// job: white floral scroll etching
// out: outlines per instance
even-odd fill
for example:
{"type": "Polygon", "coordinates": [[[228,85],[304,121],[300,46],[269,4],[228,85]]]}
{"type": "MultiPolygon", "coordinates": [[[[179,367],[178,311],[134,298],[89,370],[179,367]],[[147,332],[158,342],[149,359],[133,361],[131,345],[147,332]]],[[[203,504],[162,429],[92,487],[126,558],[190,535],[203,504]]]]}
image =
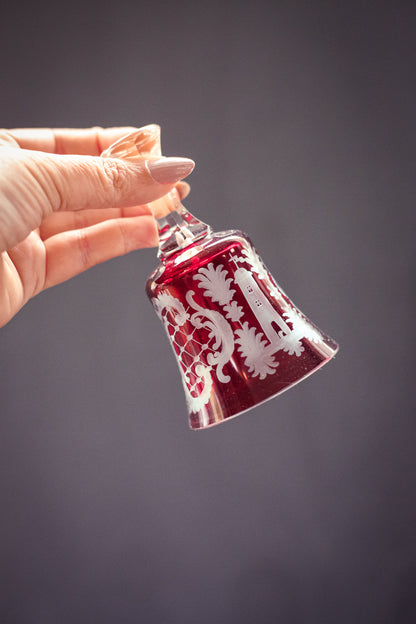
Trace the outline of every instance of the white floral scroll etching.
{"type": "Polygon", "coordinates": [[[264,379],[268,374],[273,374],[279,363],[274,360],[273,353],[275,350],[272,345],[268,344],[263,333],[256,331],[255,327],[250,327],[246,321],[240,329],[236,330],[237,338],[238,350],[241,354],[247,367],[249,372],[254,377],[258,376],[260,379],[264,379]]]}
{"type": "Polygon", "coordinates": [[[231,300],[235,291],[229,287],[233,280],[229,277],[226,269],[220,264],[215,267],[212,262],[205,267],[200,269],[193,279],[199,281],[199,287],[203,289],[206,296],[222,305],[228,304],[231,300]]]}

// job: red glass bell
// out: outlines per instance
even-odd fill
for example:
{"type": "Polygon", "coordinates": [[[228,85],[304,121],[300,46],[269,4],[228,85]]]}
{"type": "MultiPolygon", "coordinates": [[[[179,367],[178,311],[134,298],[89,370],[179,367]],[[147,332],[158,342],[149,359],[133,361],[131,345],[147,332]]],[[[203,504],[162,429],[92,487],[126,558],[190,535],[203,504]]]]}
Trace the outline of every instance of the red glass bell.
{"type": "MultiPolygon", "coordinates": [[[[206,428],[238,415],[285,391],[320,368],[334,356],[339,346],[315,326],[299,311],[275,281],[245,234],[236,230],[214,233],[209,226],[198,220],[183,207],[175,191],[159,201],[156,207],[160,215],[162,204],[166,214],[158,219],[160,242],[159,254],[160,264],[148,280],[146,286],[147,293],[165,328],[178,362],[189,413],[189,422],[192,429],[206,428]]],[[[148,126],[132,141],[138,145],[149,144],[149,138],[143,139],[151,127],[157,135],[158,126],[148,126]]],[[[122,141],[106,151],[105,155],[119,156],[122,141]]],[[[132,140],[130,135],[125,141],[131,148],[132,140]]]]}

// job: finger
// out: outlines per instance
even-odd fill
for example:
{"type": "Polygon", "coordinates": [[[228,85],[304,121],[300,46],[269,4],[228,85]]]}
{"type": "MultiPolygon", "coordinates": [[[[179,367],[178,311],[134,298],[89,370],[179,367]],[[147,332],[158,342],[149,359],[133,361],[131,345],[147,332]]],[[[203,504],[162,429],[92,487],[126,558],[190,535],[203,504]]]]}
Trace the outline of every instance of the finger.
{"type": "MultiPolygon", "coordinates": [[[[60,233],[66,231],[85,228],[111,219],[131,217],[149,215],[153,215],[152,210],[149,205],[130,206],[122,208],[94,209],[69,212],[56,212],[44,219],[39,229],[39,236],[43,240],[60,233]]],[[[179,182],[176,186],[180,199],[184,199],[190,192],[190,185],[185,182],[179,182]]]]}
{"type": "Polygon", "coordinates": [[[175,185],[179,195],[179,198],[182,200],[186,198],[189,194],[191,189],[190,185],[186,182],[182,181],[175,185]]]}
{"type": "Polygon", "coordinates": [[[15,147],[19,147],[19,145],[15,138],[8,131],[4,129],[0,129],[0,145],[6,145],[15,147]]]}
{"type": "Polygon", "coordinates": [[[120,208],[96,209],[67,212],[57,212],[44,219],[39,229],[39,234],[42,240],[45,240],[60,233],[67,231],[86,228],[112,219],[143,216],[152,216],[151,208],[147,205],[135,206],[120,208]]]}
{"type": "Polygon", "coordinates": [[[7,130],[7,132],[17,143],[22,148],[54,153],[59,154],[87,154],[95,156],[99,155],[113,143],[117,141],[124,136],[138,130],[138,129],[131,126],[103,128],[99,126],[85,129],[73,128],[19,128],[7,130]]]}
{"type": "Polygon", "coordinates": [[[144,205],[163,196],[171,190],[178,181],[186,177],[194,167],[194,162],[186,158],[159,158],[154,160],[126,161],[115,158],[102,158],[90,156],[49,155],[45,156],[40,152],[27,152],[35,162],[37,179],[41,188],[46,190],[48,206],[45,207],[44,216],[52,211],[118,207],[144,205]]]}
{"type": "Polygon", "coordinates": [[[139,248],[157,246],[157,231],[153,217],[147,216],[116,219],[97,224],[85,229],[74,230],[51,237],[45,241],[47,271],[46,272],[44,288],[48,288],[69,279],[93,266],[117,256],[123,255],[139,248]]]}

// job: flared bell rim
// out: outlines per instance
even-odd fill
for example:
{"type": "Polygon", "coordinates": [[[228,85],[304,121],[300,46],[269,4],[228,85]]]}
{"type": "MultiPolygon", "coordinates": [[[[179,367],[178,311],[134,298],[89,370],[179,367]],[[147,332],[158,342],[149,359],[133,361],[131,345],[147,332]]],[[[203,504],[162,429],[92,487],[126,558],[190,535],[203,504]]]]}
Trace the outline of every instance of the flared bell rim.
{"type": "Polygon", "coordinates": [[[191,420],[191,414],[188,419],[189,428],[193,431],[201,431],[214,428],[219,425],[223,424],[232,420],[261,406],[286,392],[305,380],[321,369],[337,355],[339,351],[339,345],[331,340],[331,345],[332,353],[325,359],[311,370],[307,372],[292,383],[262,399],[232,414],[230,414],[222,418],[206,424],[201,424],[198,426],[193,426],[191,420]]]}

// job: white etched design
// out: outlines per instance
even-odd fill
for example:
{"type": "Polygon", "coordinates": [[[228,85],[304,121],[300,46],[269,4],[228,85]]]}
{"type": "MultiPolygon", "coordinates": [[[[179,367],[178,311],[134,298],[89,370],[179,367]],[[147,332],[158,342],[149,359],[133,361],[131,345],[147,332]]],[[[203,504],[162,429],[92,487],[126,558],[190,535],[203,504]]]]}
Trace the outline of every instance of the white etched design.
{"type": "Polygon", "coordinates": [[[262,260],[255,250],[254,248],[243,248],[241,251],[242,257],[241,259],[246,261],[251,267],[254,272],[258,275],[259,279],[263,280],[268,277],[268,272],[262,260]]]}
{"type": "Polygon", "coordinates": [[[244,268],[238,268],[234,275],[235,280],[239,287],[253,313],[260,324],[263,331],[272,345],[276,345],[276,350],[280,348],[281,340],[280,333],[289,333],[290,329],[284,320],[273,307],[268,298],[258,284],[250,271],[244,268]]]}
{"type": "Polygon", "coordinates": [[[153,299],[153,304],[157,314],[162,320],[165,324],[166,319],[163,315],[163,310],[168,309],[171,313],[174,318],[175,324],[181,327],[189,319],[189,315],[187,314],[183,305],[180,300],[165,292],[166,293],[162,293],[157,297],[153,299]]]}
{"type": "Polygon", "coordinates": [[[261,258],[254,248],[243,248],[241,252],[242,255],[237,259],[241,262],[245,262],[250,268],[251,272],[255,273],[259,279],[264,281],[270,291],[270,293],[280,304],[287,305],[287,301],[288,297],[281,287],[277,284],[272,275],[268,271],[261,258]]]}
{"type": "Polygon", "coordinates": [[[275,350],[265,339],[264,334],[256,331],[255,327],[250,327],[246,321],[240,329],[236,330],[237,337],[236,341],[239,346],[238,350],[244,359],[245,364],[253,377],[259,376],[260,379],[264,379],[268,374],[273,374],[279,363],[274,360],[273,353],[275,350]]]}
{"type": "Polygon", "coordinates": [[[235,356],[247,367],[247,375],[262,380],[275,373],[279,365],[278,352],[284,352],[289,356],[300,357],[305,350],[302,339],[317,343],[322,341],[322,335],[296,310],[271,277],[255,250],[243,249],[240,256],[233,255],[231,259],[234,266],[230,276],[229,270],[222,264],[215,265],[211,261],[206,267],[200,268],[194,278],[207,303],[209,299],[217,303],[215,310],[197,303],[195,291],[189,290],[186,295],[186,306],[177,298],[166,291],[153,299],[153,304],[167,331],[179,363],[189,411],[193,413],[201,412],[201,417],[205,419],[203,407],[210,401],[214,384],[213,374],[222,385],[231,382],[231,377],[225,369],[235,356]],[[233,299],[240,292],[245,302],[240,297],[233,299]],[[254,316],[257,324],[252,324],[254,316]]]}
{"type": "Polygon", "coordinates": [[[208,336],[211,351],[207,356],[207,362],[212,367],[216,367],[216,374],[219,381],[227,384],[231,378],[223,373],[223,368],[231,357],[234,350],[234,338],[232,329],[221,313],[201,307],[193,299],[195,292],[189,291],[186,296],[187,301],[196,312],[192,315],[190,320],[197,329],[204,328],[208,330],[208,336]]]}
{"type": "Polygon", "coordinates": [[[220,312],[204,308],[194,301],[194,291],[189,291],[185,297],[189,306],[186,310],[181,300],[166,292],[153,299],[153,304],[166,329],[179,363],[186,399],[190,412],[198,413],[209,400],[213,385],[212,371],[214,371],[218,380],[222,383],[228,383],[231,378],[222,371],[234,352],[234,334],[228,322],[220,312]],[[204,328],[207,332],[207,340],[205,344],[201,344],[194,337],[195,332],[204,328]]]}
{"type": "Polygon", "coordinates": [[[221,306],[230,302],[236,290],[229,289],[232,282],[232,278],[227,278],[228,273],[220,263],[215,269],[213,263],[209,263],[207,267],[199,270],[197,275],[194,276],[194,279],[199,281],[198,286],[204,289],[205,295],[215,301],[219,302],[221,306]]]}
{"type": "Polygon", "coordinates": [[[290,332],[284,335],[282,331],[280,334],[281,345],[281,349],[286,352],[290,355],[296,355],[298,358],[304,350],[304,348],[300,340],[294,332],[290,332]]]}
{"type": "MultiPolygon", "coordinates": [[[[189,385],[189,380],[186,374],[182,373],[182,379],[185,392],[185,397],[190,413],[198,413],[209,401],[213,385],[213,379],[210,372],[210,369],[201,364],[195,365],[195,372],[198,382],[202,384],[202,389],[199,394],[195,394],[195,388],[191,385],[189,385]]],[[[208,419],[202,423],[205,427],[208,423],[208,419]]]]}
{"type": "Polygon", "coordinates": [[[236,322],[240,320],[244,313],[243,310],[242,306],[239,306],[236,301],[231,301],[230,303],[225,305],[224,309],[226,312],[226,317],[230,319],[231,321],[236,322]]]}
{"type": "Polygon", "coordinates": [[[321,335],[318,330],[314,328],[310,322],[302,315],[294,309],[292,308],[287,311],[284,314],[285,319],[292,324],[293,329],[292,332],[300,338],[303,337],[312,342],[317,343],[322,341],[321,335]]]}

